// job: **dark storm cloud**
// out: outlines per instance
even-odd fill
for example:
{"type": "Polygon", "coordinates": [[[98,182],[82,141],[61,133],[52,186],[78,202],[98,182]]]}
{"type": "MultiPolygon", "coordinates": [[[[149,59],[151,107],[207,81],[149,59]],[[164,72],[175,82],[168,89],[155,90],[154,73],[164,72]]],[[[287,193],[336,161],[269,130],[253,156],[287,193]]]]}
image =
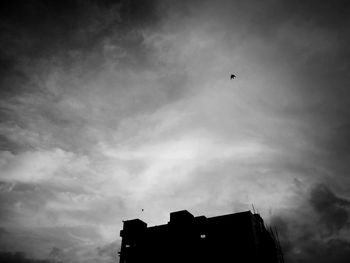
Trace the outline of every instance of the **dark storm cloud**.
{"type": "Polygon", "coordinates": [[[1,20],[2,24],[1,43],[1,50],[4,54],[1,59],[8,64],[19,61],[25,58],[32,59],[36,59],[44,57],[50,57],[59,53],[66,56],[65,52],[75,50],[89,52],[99,44],[101,40],[108,38],[115,32],[119,32],[119,36],[135,28],[144,28],[153,23],[157,22],[159,18],[156,8],[156,1],[121,0],[119,1],[84,1],[76,0],[55,2],[42,0],[36,1],[3,1],[1,4],[1,20]]]}
{"type": "Polygon", "coordinates": [[[1,26],[0,45],[1,57],[0,69],[3,77],[10,78],[13,89],[13,80],[18,80],[26,77],[20,69],[22,63],[32,63],[39,59],[47,59],[60,54],[62,59],[74,59],[70,52],[77,51],[86,54],[93,51],[101,42],[117,32],[118,36],[122,37],[135,27],[145,27],[150,23],[154,23],[157,19],[155,7],[155,1],[82,1],[77,0],[71,1],[60,1],[56,2],[46,1],[2,1],[0,10],[1,26]]]}
{"type": "Polygon", "coordinates": [[[92,48],[116,26],[120,23],[120,18],[119,10],[121,5],[121,1],[78,1],[80,0],[55,2],[47,1],[20,1],[12,1],[2,2],[1,14],[2,20],[2,40],[1,48],[8,54],[18,59],[24,57],[35,59],[46,56],[51,56],[58,52],[63,52],[76,49],[87,49],[92,48]]]}
{"type": "Polygon", "coordinates": [[[16,142],[3,135],[0,134],[0,151],[4,151],[19,152],[23,147],[16,142]]]}
{"type": "Polygon", "coordinates": [[[74,262],[75,259],[79,262],[87,262],[85,261],[91,262],[112,263],[118,261],[119,255],[118,257],[117,250],[120,246],[120,243],[116,241],[113,242],[109,243],[102,246],[94,247],[90,247],[88,251],[80,250],[82,251],[71,251],[63,250],[57,247],[53,247],[49,253],[48,258],[50,262],[74,262]]]}
{"type": "Polygon", "coordinates": [[[270,219],[270,223],[273,228],[277,231],[280,242],[283,249],[283,253],[287,254],[290,253],[290,252],[293,247],[291,246],[293,246],[289,238],[289,231],[290,231],[288,223],[283,217],[278,216],[274,216],[270,219]]]}
{"type": "Polygon", "coordinates": [[[158,4],[158,0],[143,1],[137,0],[121,0],[121,18],[123,22],[128,26],[132,26],[143,27],[154,24],[161,16],[158,4]]]}
{"type": "Polygon", "coordinates": [[[338,196],[327,186],[323,184],[316,184],[305,193],[299,192],[305,197],[305,202],[302,202],[296,209],[272,217],[270,223],[272,226],[277,228],[284,254],[288,262],[347,262],[350,251],[350,243],[345,234],[349,231],[349,210],[350,202],[347,200],[338,196]]]}
{"type": "Polygon", "coordinates": [[[4,228],[1,227],[0,230],[0,236],[1,236],[8,233],[8,231],[4,228]]]}
{"type": "Polygon", "coordinates": [[[310,199],[310,203],[315,210],[319,215],[320,222],[325,225],[326,229],[331,233],[337,232],[347,225],[348,228],[349,218],[349,213],[350,201],[339,197],[334,194],[326,185],[321,184],[316,186],[311,190],[310,199]]]}
{"type": "MultiPolygon", "coordinates": [[[[0,50],[0,83],[1,87],[0,92],[2,99],[12,96],[14,91],[20,91],[26,89],[22,86],[27,83],[29,79],[20,69],[16,68],[17,63],[11,55],[7,54],[5,50],[0,50]]],[[[1,109],[3,115],[7,114],[1,109]]],[[[3,117],[5,116],[0,116],[3,117]]]]}
{"type": "MultiPolygon", "coordinates": [[[[272,0],[261,4],[258,8],[262,11],[258,13],[258,18],[266,18],[260,20],[264,26],[264,24],[271,26],[278,26],[277,22],[291,19],[302,22],[310,22],[321,27],[339,30],[343,29],[347,27],[346,22],[349,18],[347,13],[349,9],[349,4],[346,0],[337,1],[337,3],[325,2],[320,2],[316,0],[307,1],[307,2],[301,0],[293,1],[280,1],[272,0]],[[268,8],[273,7],[275,8],[268,8]]],[[[253,4],[257,1],[247,1],[253,4]]]]}
{"type": "Polygon", "coordinates": [[[0,260],[1,262],[12,263],[47,263],[51,262],[49,260],[45,260],[33,259],[27,257],[25,253],[19,252],[0,252],[0,260]]]}
{"type": "MultiPolygon", "coordinates": [[[[326,154],[325,161],[338,167],[340,174],[349,172],[341,161],[347,161],[349,156],[348,139],[350,135],[348,127],[350,116],[348,105],[350,104],[350,93],[348,87],[350,80],[349,72],[350,68],[350,38],[348,33],[350,21],[349,15],[350,7],[348,1],[339,1],[335,3],[327,1],[322,2],[316,1],[288,1],[288,3],[281,3],[282,19],[277,23],[272,23],[274,28],[282,23],[281,27],[289,24],[296,29],[296,40],[287,42],[288,38],[279,41],[289,49],[282,49],[282,53],[288,51],[286,61],[290,67],[297,67],[295,72],[303,81],[294,87],[300,94],[300,107],[291,114],[300,119],[305,119],[313,125],[314,129],[307,132],[308,139],[319,145],[326,154]],[[298,29],[306,30],[309,34],[297,34],[298,29]]],[[[292,109],[286,107],[286,112],[292,109]]]]}
{"type": "MultiPolygon", "coordinates": [[[[0,44],[0,120],[1,149],[16,153],[22,150],[37,147],[35,138],[42,137],[49,128],[61,127],[65,130],[61,134],[65,134],[71,125],[78,127],[87,125],[86,118],[72,114],[64,114],[51,106],[61,101],[65,89],[73,85],[76,78],[86,81],[98,78],[106,62],[113,62],[116,67],[121,67],[124,71],[128,68],[143,68],[151,65],[147,55],[148,51],[143,44],[144,40],[140,30],[156,24],[160,18],[157,9],[156,1],[138,1],[134,0],[122,1],[61,1],[57,2],[45,1],[22,1],[5,1],[1,3],[0,20],[1,25],[0,44]],[[55,84],[60,91],[49,90],[45,82],[50,74],[59,74],[60,78],[55,84]],[[40,122],[44,125],[32,134],[27,133],[35,122],[40,122]]],[[[79,141],[77,137],[75,142],[71,141],[74,145],[79,141]]]]}
{"type": "Polygon", "coordinates": [[[117,251],[116,249],[121,245],[116,241],[100,247],[94,247],[90,248],[90,251],[68,251],[68,252],[56,247],[53,247],[48,254],[46,258],[42,259],[33,258],[25,253],[21,252],[0,252],[0,261],[6,263],[49,263],[70,262],[74,262],[75,259],[78,262],[87,262],[85,258],[88,258],[88,262],[92,262],[97,263],[97,262],[106,263],[114,263],[118,258],[117,251]]]}
{"type": "Polygon", "coordinates": [[[301,245],[302,253],[297,253],[293,257],[290,262],[300,262],[321,263],[326,263],[331,262],[344,263],[348,262],[350,255],[350,243],[346,241],[339,239],[331,239],[327,241],[309,240],[301,245]]]}
{"type": "Polygon", "coordinates": [[[116,250],[120,248],[120,243],[119,241],[115,241],[113,242],[100,247],[97,247],[97,251],[99,256],[104,257],[111,260],[112,261],[117,260],[119,256],[116,250]]]}

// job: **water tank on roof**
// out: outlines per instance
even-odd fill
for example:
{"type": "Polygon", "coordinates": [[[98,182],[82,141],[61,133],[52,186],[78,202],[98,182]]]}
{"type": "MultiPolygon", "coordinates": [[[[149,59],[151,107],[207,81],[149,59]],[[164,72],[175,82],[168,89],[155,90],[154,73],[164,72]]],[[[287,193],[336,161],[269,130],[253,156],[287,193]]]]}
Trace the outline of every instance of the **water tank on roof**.
{"type": "Polygon", "coordinates": [[[190,223],[194,220],[194,216],[189,212],[186,210],[180,210],[182,211],[178,211],[170,213],[170,224],[183,224],[190,223]]]}

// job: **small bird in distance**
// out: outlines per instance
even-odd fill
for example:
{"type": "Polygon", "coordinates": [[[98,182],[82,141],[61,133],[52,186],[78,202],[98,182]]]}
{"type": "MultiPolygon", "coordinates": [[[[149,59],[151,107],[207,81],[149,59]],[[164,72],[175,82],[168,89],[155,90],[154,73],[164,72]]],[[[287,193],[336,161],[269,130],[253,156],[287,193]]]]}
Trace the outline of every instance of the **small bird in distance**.
{"type": "Polygon", "coordinates": [[[230,80],[231,80],[237,77],[235,76],[237,75],[232,74],[231,73],[230,80]]]}

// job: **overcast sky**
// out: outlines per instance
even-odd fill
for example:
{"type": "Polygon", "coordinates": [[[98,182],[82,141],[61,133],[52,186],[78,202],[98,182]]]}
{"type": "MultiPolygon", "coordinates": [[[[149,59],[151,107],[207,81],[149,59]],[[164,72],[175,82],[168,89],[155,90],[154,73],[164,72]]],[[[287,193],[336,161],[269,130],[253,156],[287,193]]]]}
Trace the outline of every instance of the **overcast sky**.
{"type": "Polygon", "coordinates": [[[12,256],[8,252],[22,252],[27,258],[69,262],[114,262],[120,242],[119,232],[122,227],[122,220],[139,218],[151,225],[168,223],[170,211],[186,209],[196,216],[201,215],[212,216],[250,210],[253,203],[267,223],[277,226],[287,262],[347,262],[350,257],[350,38],[350,10],[345,1],[231,1],[227,0],[153,1],[122,0],[118,1],[57,1],[31,0],[1,4],[0,13],[0,248],[2,257],[12,256]],[[230,73],[236,74],[237,78],[230,81],[230,73]]]}

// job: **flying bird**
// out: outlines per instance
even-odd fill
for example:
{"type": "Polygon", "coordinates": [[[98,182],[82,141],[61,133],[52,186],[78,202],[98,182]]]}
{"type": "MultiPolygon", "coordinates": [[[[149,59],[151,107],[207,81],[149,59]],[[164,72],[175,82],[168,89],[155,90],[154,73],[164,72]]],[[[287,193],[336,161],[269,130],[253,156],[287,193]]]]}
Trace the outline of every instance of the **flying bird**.
{"type": "Polygon", "coordinates": [[[233,74],[231,74],[230,79],[231,80],[235,78],[237,76],[233,74]]]}

